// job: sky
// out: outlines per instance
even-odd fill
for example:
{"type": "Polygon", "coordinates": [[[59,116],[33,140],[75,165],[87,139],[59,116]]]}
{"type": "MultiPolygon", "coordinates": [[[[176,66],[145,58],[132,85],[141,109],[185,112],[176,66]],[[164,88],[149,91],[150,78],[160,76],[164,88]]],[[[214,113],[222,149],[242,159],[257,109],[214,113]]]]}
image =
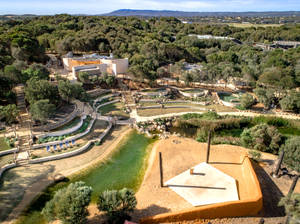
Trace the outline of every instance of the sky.
{"type": "Polygon", "coordinates": [[[194,11],[202,12],[239,11],[300,11],[300,0],[0,0],[0,14],[34,14],[45,15],[65,13],[72,14],[100,14],[109,12],[120,9],[140,9],[163,10],[194,11]]]}

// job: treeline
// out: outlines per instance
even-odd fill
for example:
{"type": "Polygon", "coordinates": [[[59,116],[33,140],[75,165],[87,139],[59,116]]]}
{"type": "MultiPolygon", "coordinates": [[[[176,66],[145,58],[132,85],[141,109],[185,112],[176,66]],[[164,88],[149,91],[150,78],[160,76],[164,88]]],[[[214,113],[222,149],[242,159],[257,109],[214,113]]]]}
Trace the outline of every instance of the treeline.
{"type": "Polygon", "coordinates": [[[239,28],[222,25],[198,24],[184,24],[176,18],[151,18],[147,20],[131,17],[72,16],[63,14],[54,16],[43,16],[19,20],[11,20],[3,22],[0,27],[0,65],[1,91],[0,99],[3,103],[13,97],[13,93],[9,90],[17,83],[25,83],[29,78],[27,70],[35,63],[45,63],[48,59],[45,52],[55,52],[63,55],[69,51],[78,52],[98,52],[104,54],[111,52],[117,57],[128,57],[130,64],[130,72],[135,78],[155,80],[160,76],[158,69],[162,66],[181,61],[193,63],[201,62],[204,66],[204,73],[191,75],[188,80],[215,81],[221,79],[227,80],[232,77],[240,77],[253,86],[259,85],[265,89],[274,89],[274,95],[278,96],[277,89],[282,90],[279,100],[286,95],[287,91],[299,85],[300,49],[291,49],[287,51],[279,50],[268,52],[252,47],[251,42],[269,42],[275,40],[300,40],[300,24],[283,25],[279,27],[239,28]],[[188,34],[208,34],[222,36],[230,36],[243,41],[244,45],[238,45],[231,41],[199,40],[195,37],[189,37],[188,34]]]}

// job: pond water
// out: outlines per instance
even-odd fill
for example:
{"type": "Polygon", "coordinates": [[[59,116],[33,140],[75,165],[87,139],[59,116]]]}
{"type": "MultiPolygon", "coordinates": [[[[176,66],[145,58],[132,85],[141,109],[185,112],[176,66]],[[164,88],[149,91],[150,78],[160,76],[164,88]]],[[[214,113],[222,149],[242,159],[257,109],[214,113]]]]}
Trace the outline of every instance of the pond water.
{"type": "Polygon", "coordinates": [[[172,126],[174,127],[170,127],[168,131],[173,134],[174,133],[178,133],[182,136],[191,138],[195,138],[197,134],[197,130],[198,128],[194,127],[196,128],[191,127],[187,128],[181,127],[176,127],[172,126]]]}
{"type": "Polygon", "coordinates": [[[89,186],[93,187],[92,202],[95,203],[100,193],[107,189],[115,189],[130,188],[137,191],[143,179],[146,167],[147,156],[149,153],[155,140],[151,139],[139,134],[134,130],[129,136],[120,143],[117,150],[108,161],[107,161],[78,174],[71,176],[69,181],[58,183],[48,187],[43,193],[43,194],[34,201],[29,208],[18,221],[20,224],[46,223],[43,217],[40,213],[46,202],[49,201],[57,190],[62,188],[73,182],[80,181],[84,181],[89,186]]]}

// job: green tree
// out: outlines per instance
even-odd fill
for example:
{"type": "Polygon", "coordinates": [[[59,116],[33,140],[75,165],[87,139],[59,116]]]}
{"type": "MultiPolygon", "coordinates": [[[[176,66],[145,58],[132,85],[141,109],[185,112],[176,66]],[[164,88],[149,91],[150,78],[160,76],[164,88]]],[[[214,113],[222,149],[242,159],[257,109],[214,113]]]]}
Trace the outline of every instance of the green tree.
{"type": "Polygon", "coordinates": [[[275,100],[274,91],[273,89],[268,89],[257,87],[259,88],[254,89],[254,92],[258,98],[259,102],[263,103],[265,107],[269,109],[272,104],[273,104],[275,100]]]}
{"type": "Polygon", "coordinates": [[[255,99],[254,98],[251,94],[245,93],[247,94],[243,94],[241,98],[241,107],[245,109],[247,109],[251,108],[251,106],[255,103],[255,99]]]}
{"type": "Polygon", "coordinates": [[[5,65],[4,72],[5,76],[9,78],[11,80],[16,84],[20,82],[21,80],[21,72],[13,65],[7,65],[6,67],[5,65]]]}
{"type": "Polygon", "coordinates": [[[86,186],[84,182],[74,182],[76,183],[71,183],[68,187],[58,190],[55,194],[52,200],[46,203],[45,207],[43,208],[42,213],[46,218],[49,222],[58,219],[67,224],[81,224],[86,222],[86,218],[88,214],[87,207],[89,204],[91,199],[92,187],[86,186]]]}
{"type": "Polygon", "coordinates": [[[105,83],[106,83],[107,86],[112,87],[116,80],[115,76],[111,75],[109,75],[106,73],[104,74],[100,77],[100,79],[101,81],[105,83]]]}
{"type": "Polygon", "coordinates": [[[33,79],[28,80],[25,89],[25,97],[27,101],[31,104],[32,104],[39,100],[44,99],[49,99],[50,103],[57,105],[60,99],[59,93],[58,92],[58,88],[54,85],[52,85],[49,81],[45,80],[38,80],[35,78],[31,78],[33,79]]]}
{"type": "Polygon", "coordinates": [[[10,104],[6,106],[0,106],[0,117],[4,117],[6,124],[11,124],[17,121],[17,117],[19,113],[19,110],[18,110],[16,105],[14,104],[10,104]]]}
{"type": "Polygon", "coordinates": [[[49,80],[49,74],[50,74],[46,67],[40,64],[33,63],[35,64],[30,65],[30,67],[25,70],[22,71],[22,78],[23,82],[24,82],[32,78],[41,79],[49,80]]]}
{"type": "Polygon", "coordinates": [[[90,75],[86,72],[79,72],[78,74],[78,78],[80,82],[84,83],[89,82],[89,77],[90,75]]]}
{"type": "Polygon", "coordinates": [[[288,195],[282,198],[281,199],[278,205],[279,206],[284,206],[286,214],[289,216],[289,224],[295,224],[299,223],[300,217],[300,194],[298,193],[293,193],[292,195],[288,195]]]}
{"type": "Polygon", "coordinates": [[[47,99],[43,99],[35,102],[30,106],[30,112],[33,119],[37,121],[46,122],[50,117],[50,116],[54,114],[56,108],[54,104],[49,103],[49,100],[47,99]]]}
{"type": "Polygon", "coordinates": [[[290,168],[297,171],[298,172],[300,172],[300,136],[296,136],[296,137],[289,138],[281,148],[282,151],[283,149],[285,153],[284,158],[284,163],[290,168]]]}
{"type": "Polygon", "coordinates": [[[278,130],[274,126],[270,126],[266,124],[259,124],[249,129],[245,128],[241,135],[241,139],[242,143],[245,147],[254,148],[252,149],[259,150],[265,152],[270,152],[276,154],[277,154],[280,147],[282,143],[282,137],[278,130]]]}
{"type": "Polygon", "coordinates": [[[124,219],[129,219],[129,212],[132,212],[136,206],[137,202],[133,191],[129,189],[124,188],[124,189],[117,191],[118,190],[105,191],[100,195],[97,204],[99,210],[105,212],[108,218],[108,222],[117,224],[120,223],[124,223],[124,219]]]}
{"type": "Polygon", "coordinates": [[[58,90],[59,94],[64,101],[65,99],[68,103],[69,102],[73,99],[75,99],[84,100],[86,97],[86,93],[81,84],[77,83],[73,84],[68,80],[66,81],[60,80],[58,84],[58,90]]]}
{"type": "Polygon", "coordinates": [[[282,110],[287,111],[293,111],[297,113],[299,113],[300,111],[300,93],[295,91],[290,91],[292,92],[279,101],[280,105],[282,109],[282,110]]]}

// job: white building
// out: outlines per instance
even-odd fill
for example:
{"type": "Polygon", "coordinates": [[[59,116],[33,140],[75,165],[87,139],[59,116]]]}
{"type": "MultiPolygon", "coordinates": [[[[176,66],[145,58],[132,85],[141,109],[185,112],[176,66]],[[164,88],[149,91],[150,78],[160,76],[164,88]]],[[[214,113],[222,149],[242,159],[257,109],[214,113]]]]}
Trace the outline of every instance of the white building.
{"type": "Polygon", "coordinates": [[[109,56],[101,56],[97,54],[85,55],[81,57],[73,57],[73,55],[69,53],[63,59],[63,64],[65,69],[72,72],[74,76],[80,71],[84,71],[95,73],[99,72],[102,73],[106,72],[107,73],[113,75],[123,74],[127,72],[129,64],[128,62],[128,58],[120,59],[115,59],[112,54],[108,57],[109,56]]]}

